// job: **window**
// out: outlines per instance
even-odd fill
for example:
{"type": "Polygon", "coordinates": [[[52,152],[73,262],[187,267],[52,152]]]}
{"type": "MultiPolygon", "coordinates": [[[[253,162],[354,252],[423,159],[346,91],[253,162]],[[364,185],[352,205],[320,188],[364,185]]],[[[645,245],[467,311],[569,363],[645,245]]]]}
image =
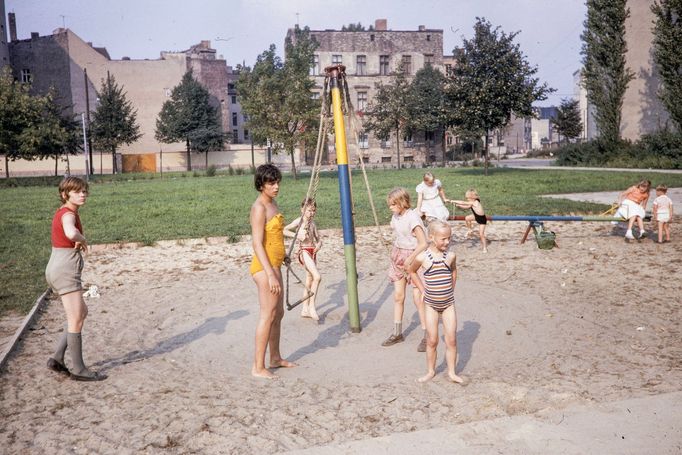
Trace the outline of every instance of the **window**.
{"type": "Polygon", "coordinates": [[[332,57],[332,65],[338,65],[342,64],[342,55],[338,54],[333,54],[332,57]]]}
{"type": "Polygon", "coordinates": [[[436,160],[436,155],[432,154],[430,155],[429,156],[429,161],[431,162],[435,162],[436,160]]]}
{"type": "Polygon", "coordinates": [[[407,133],[409,134],[405,134],[403,138],[404,146],[407,147],[412,147],[413,145],[413,138],[411,133],[407,133]]]}
{"type": "Polygon", "coordinates": [[[381,157],[381,163],[390,163],[392,158],[391,156],[385,156],[381,157]]]}
{"type": "Polygon", "coordinates": [[[235,95],[231,95],[231,103],[233,104],[237,104],[237,96],[235,95]]]}
{"type": "Polygon", "coordinates": [[[402,70],[403,70],[405,74],[410,75],[411,73],[411,66],[412,62],[411,55],[403,55],[402,58],[401,62],[402,70]]]}
{"type": "Polygon", "coordinates": [[[370,34],[370,41],[374,41],[375,40],[375,36],[374,34],[370,34]]]}
{"type": "Polygon", "coordinates": [[[424,54],[424,66],[432,66],[434,62],[434,55],[432,54],[424,54]]]}
{"type": "Polygon", "coordinates": [[[367,149],[368,147],[368,137],[367,133],[359,133],[358,137],[359,147],[362,149],[367,149]]]}
{"type": "Polygon", "coordinates": [[[432,35],[428,34],[426,36],[426,41],[431,41],[431,36],[432,35]]]}
{"type": "Polygon", "coordinates": [[[363,164],[364,163],[366,164],[369,163],[369,157],[363,156],[365,157],[362,157],[363,164]]]}
{"type": "Polygon", "coordinates": [[[452,74],[452,65],[450,64],[445,64],[445,75],[447,76],[451,76],[452,74]]]}
{"type": "Polygon", "coordinates": [[[233,83],[228,83],[228,91],[236,90],[235,89],[235,84],[233,83]]]}
{"type": "Polygon", "coordinates": [[[233,139],[233,143],[238,144],[239,142],[239,136],[238,131],[237,129],[233,129],[232,133],[233,139]]]}
{"type": "Polygon", "coordinates": [[[359,75],[366,75],[366,55],[358,55],[356,59],[356,74],[359,75]]]}
{"type": "Polygon", "coordinates": [[[311,92],[311,99],[315,100],[319,100],[321,95],[320,94],[319,92],[311,92]]]}
{"type": "Polygon", "coordinates": [[[244,113],[243,116],[243,120],[244,122],[248,122],[249,119],[248,114],[244,113]]]}
{"type": "Polygon", "coordinates": [[[381,148],[390,148],[392,144],[390,140],[391,139],[386,139],[388,140],[381,140],[380,144],[381,148]]]}
{"type": "Polygon", "coordinates": [[[432,131],[426,131],[425,134],[425,140],[429,142],[433,142],[434,140],[434,132],[432,131]]]}
{"type": "Polygon", "coordinates": [[[238,124],[238,114],[236,113],[232,113],[232,124],[233,126],[237,126],[238,124]]]}
{"type": "Polygon", "coordinates": [[[314,54],[312,63],[310,71],[310,75],[319,75],[320,73],[320,67],[319,56],[318,54],[314,54]]]}
{"type": "Polygon", "coordinates": [[[244,131],[244,140],[247,141],[249,140],[249,131],[250,130],[246,129],[244,131]]]}
{"type": "Polygon", "coordinates": [[[380,75],[387,75],[390,73],[389,62],[389,56],[387,55],[380,55],[380,75]]]}
{"type": "Polygon", "coordinates": [[[366,110],[367,104],[367,92],[362,91],[364,92],[358,92],[357,95],[357,110],[362,111],[366,110]]]}
{"type": "Polygon", "coordinates": [[[403,159],[404,162],[412,162],[414,161],[414,157],[412,156],[404,156],[403,159]]]}
{"type": "Polygon", "coordinates": [[[22,69],[21,72],[21,82],[24,83],[31,83],[32,81],[32,77],[31,73],[29,69],[22,69]]]}

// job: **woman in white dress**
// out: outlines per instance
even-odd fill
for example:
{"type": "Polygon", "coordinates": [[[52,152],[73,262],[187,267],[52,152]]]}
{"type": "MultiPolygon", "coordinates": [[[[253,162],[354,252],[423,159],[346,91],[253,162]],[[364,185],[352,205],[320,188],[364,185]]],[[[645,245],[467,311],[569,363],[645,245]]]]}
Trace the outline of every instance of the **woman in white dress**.
{"type": "Polygon", "coordinates": [[[450,213],[444,203],[447,200],[440,180],[436,179],[430,171],[424,174],[423,180],[416,188],[418,198],[416,210],[422,217],[427,225],[431,220],[436,219],[447,222],[450,213]]]}

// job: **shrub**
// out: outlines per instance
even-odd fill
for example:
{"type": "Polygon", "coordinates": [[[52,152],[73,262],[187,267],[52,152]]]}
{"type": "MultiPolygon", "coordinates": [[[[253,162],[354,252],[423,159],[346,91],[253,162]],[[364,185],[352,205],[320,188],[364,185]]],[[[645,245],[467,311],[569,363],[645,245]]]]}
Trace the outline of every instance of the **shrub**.
{"type": "Polygon", "coordinates": [[[228,174],[231,176],[235,174],[235,172],[234,167],[233,169],[231,165],[228,165],[228,174]]]}
{"type": "Polygon", "coordinates": [[[216,175],[216,170],[217,170],[215,165],[210,165],[206,170],[206,176],[208,177],[212,177],[216,175]]]}

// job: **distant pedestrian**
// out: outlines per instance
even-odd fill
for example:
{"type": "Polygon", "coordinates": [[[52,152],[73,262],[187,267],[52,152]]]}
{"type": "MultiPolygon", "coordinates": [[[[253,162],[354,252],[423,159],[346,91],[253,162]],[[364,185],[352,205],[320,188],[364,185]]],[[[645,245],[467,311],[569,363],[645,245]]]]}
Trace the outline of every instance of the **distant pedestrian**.
{"type": "Polygon", "coordinates": [[[58,189],[62,205],[53,216],[51,234],[52,251],[45,273],[46,279],[52,291],[60,296],[67,318],[67,326],[58,343],[55,353],[47,361],[48,368],[56,372],[69,375],[72,379],[82,381],[97,381],[106,379],[106,375],[90,370],[84,365],[82,353],[82,338],[81,333],[88,310],[83,298],[81,275],[84,264],[83,253],[87,252],[88,243],[83,233],[83,229],[78,211],[86,202],[89,190],[88,183],[77,177],[66,177],[59,185],[58,189]],[[67,369],[64,359],[67,347],[71,363],[67,369]]]}
{"type": "Polygon", "coordinates": [[[656,198],[653,203],[653,221],[658,223],[658,243],[663,243],[663,236],[665,233],[665,241],[670,243],[670,223],[672,222],[674,214],[673,211],[673,202],[667,195],[667,185],[661,184],[656,187],[656,198]]]}

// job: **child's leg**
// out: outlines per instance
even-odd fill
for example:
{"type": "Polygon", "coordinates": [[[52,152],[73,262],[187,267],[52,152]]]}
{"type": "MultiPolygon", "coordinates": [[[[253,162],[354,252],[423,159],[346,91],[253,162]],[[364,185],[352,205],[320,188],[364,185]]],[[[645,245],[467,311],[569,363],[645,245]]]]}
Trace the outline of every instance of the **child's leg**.
{"type": "Polygon", "coordinates": [[[418,382],[427,382],[435,376],[436,359],[437,355],[438,331],[439,313],[429,306],[427,305],[425,310],[426,326],[426,348],[427,370],[427,374],[419,378],[418,377],[418,382]]]}
{"type": "Polygon", "coordinates": [[[479,235],[482,246],[483,252],[487,254],[487,241],[485,235],[485,231],[486,225],[482,224],[479,224],[479,235]]]}
{"type": "Polygon", "coordinates": [[[465,222],[467,230],[467,238],[473,231],[473,223],[475,219],[474,215],[470,214],[465,216],[465,222]]]}
{"type": "Polygon", "coordinates": [[[461,377],[457,376],[455,371],[457,358],[457,347],[456,338],[457,322],[455,308],[453,305],[442,312],[443,316],[444,335],[446,346],[446,361],[448,369],[448,376],[451,381],[462,384],[463,380],[461,377]]]}
{"type": "Polygon", "coordinates": [[[392,333],[382,344],[382,346],[391,346],[399,342],[403,341],[402,332],[402,321],[404,310],[404,305],[406,285],[407,283],[406,278],[402,277],[400,280],[393,282],[394,288],[394,328],[392,333]]]}
{"type": "MultiPolygon", "coordinates": [[[[306,269],[306,274],[305,287],[302,293],[302,298],[305,298],[308,294],[308,289],[310,289],[312,285],[312,277],[306,269]]],[[[301,317],[305,318],[310,317],[309,313],[309,309],[310,299],[305,299],[301,304],[301,317]]]]}
{"type": "MultiPolygon", "coordinates": [[[[306,286],[312,292],[312,296],[304,303],[308,303],[307,308],[308,316],[317,321],[319,317],[316,311],[316,300],[317,294],[321,280],[321,277],[314,260],[307,251],[303,251],[302,256],[307,273],[306,286]]],[[[307,294],[308,290],[303,290],[307,294]]]]}
{"type": "Polygon", "coordinates": [[[668,222],[664,222],[663,225],[665,232],[666,237],[666,241],[670,241],[670,223],[668,222]]]}
{"type": "Polygon", "coordinates": [[[665,228],[665,223],[660,221],[658,223],[658,243],[662,243],[663,241],[663,236],[665,228]]]}
{"type": "Polygon", "coordinates": [[[639,230],[639,237],[641,238],[645,232],[643,218],[638,216],[636,218],[639,230]]]}
{"type": "Polygon", "coordinates": [[[628,219],[628,225],[625,237],[629,239],[634,239],[634,237],[632,233],[632,229],[636,220],[637,216],[634,216],[628,219]]]}
{"type": "Polygon", "coordinates": [[[67,316],[68,331],[67,336],[67,344],[72,364],[70,371],[74,379],[85,380],[97,380],[106,379],[105,375],[99,374],[88,369],[84,364],[82,356],[82,340],[81,333],[85,318],[87,317],[88,310],[83,299],[81,290],[80,290],[60,296],[67,316]]]}

